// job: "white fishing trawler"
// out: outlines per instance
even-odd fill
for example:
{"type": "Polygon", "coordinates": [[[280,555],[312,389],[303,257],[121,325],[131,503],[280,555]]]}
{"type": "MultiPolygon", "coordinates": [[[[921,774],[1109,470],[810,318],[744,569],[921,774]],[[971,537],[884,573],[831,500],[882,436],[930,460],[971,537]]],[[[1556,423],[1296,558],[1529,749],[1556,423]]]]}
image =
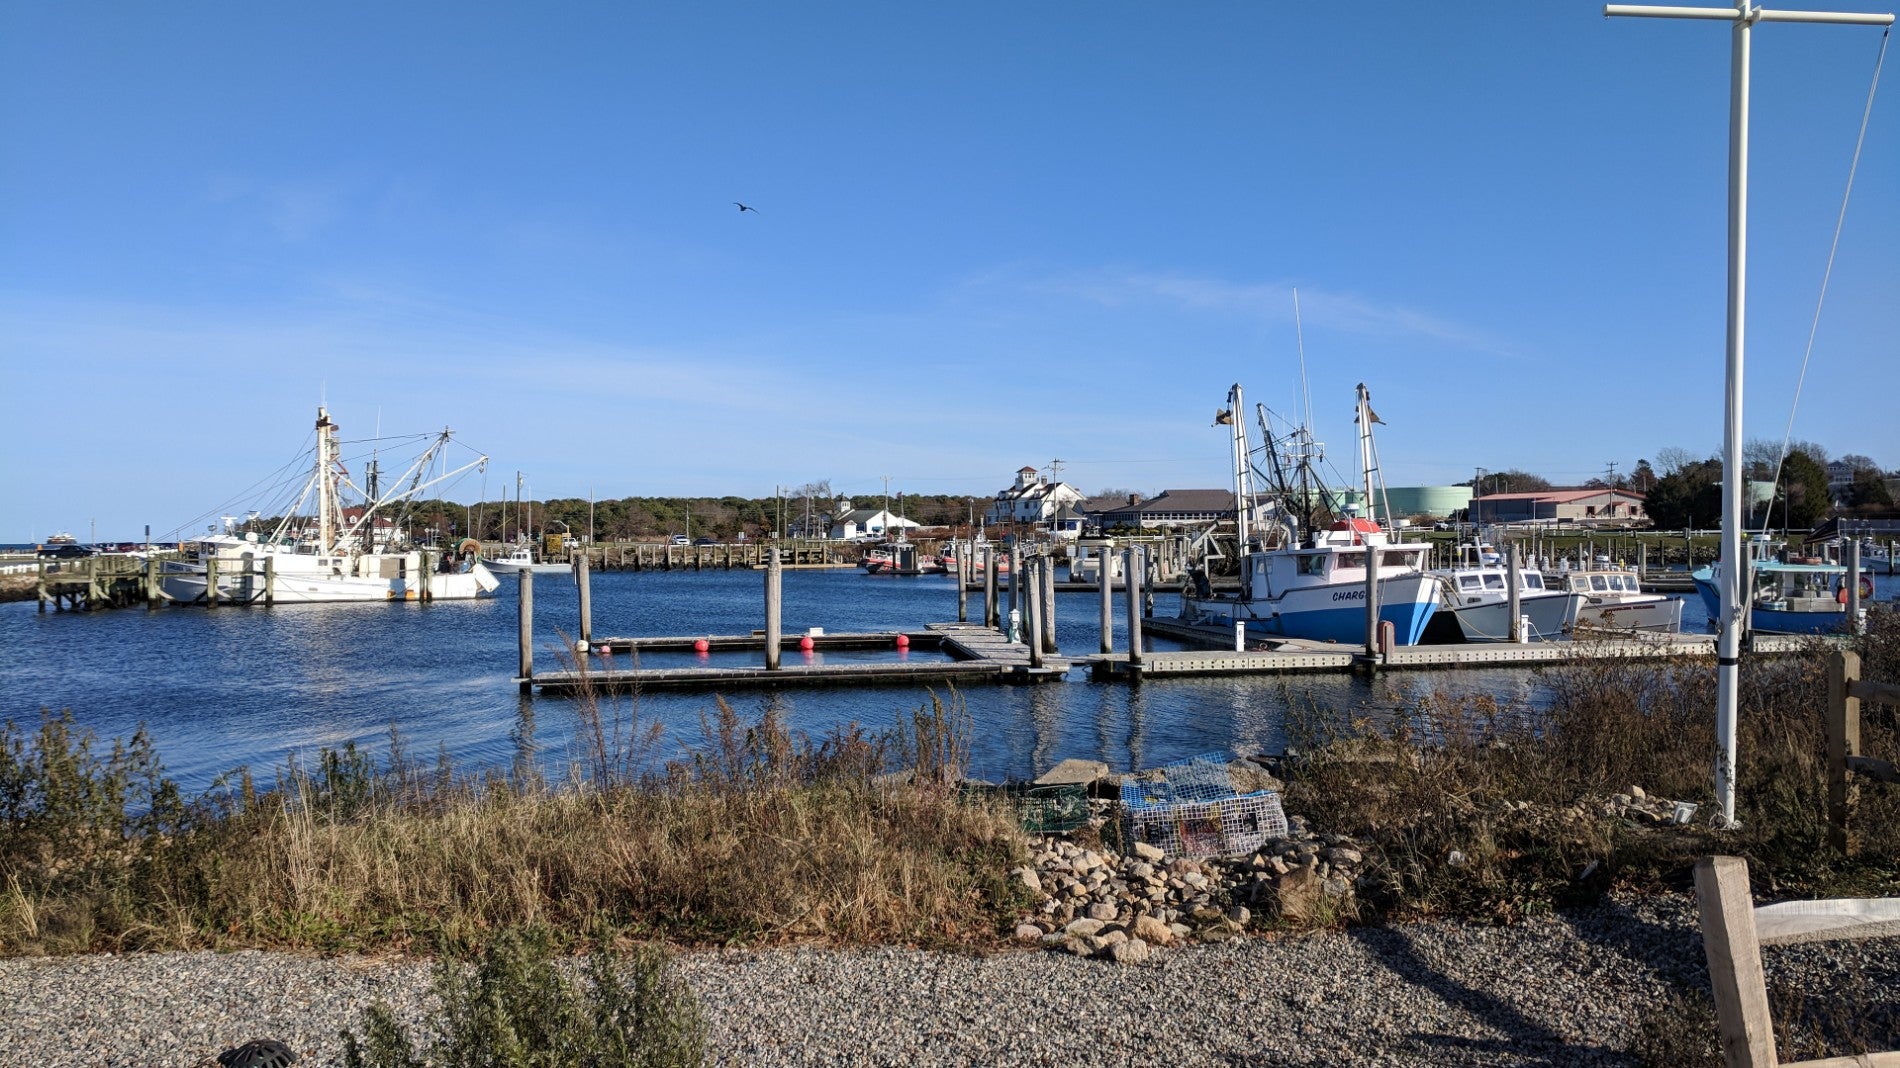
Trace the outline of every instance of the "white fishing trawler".
{"type": "Polygon", "coordinates": [[[1406,544],[1382,528],[1373,505],[1374,460],[1371,425],[1375,421],[1363,383],[1358,388],[1358,419],[1367,515],[1359,516],[1349,509],[1323,528],[1313,521],[1316,502],[1330,509],[1330,497],[1313,466],[1320,458],[1308,426],[1302,425],[1276,440],[1264,406],[1259,413],[1270,494],[1254,493],[1254,455],[1245,430],[1241,386],[1235,384],[1216,423],[1233,426],[1237,541],[1242,550],[1239,591],[1232,595],[1212,591],[1205,575],[1195,574],[1181,596],[1183,619],[1196,623],[1243,624],[1250,634],[1350,643],[1365,641],[1368,627],[1367,586],[1370,577],[1377,589],[1379,623],[1390,625],[1397,645],[1416,645],[1439,602],[1439,583],[1425,568],[1426,544],[1406,544]],[[1272,517],[1254,532],[1255,520],[1272,517]]]}
{"type": "Polygon", "coordinates": [[[487,463],[485,456],[434,478],[424,478],[452,434],[445,429],[393,484],[398,488],[379,494],[374,477],[367,492],[355,488],[339,459],[335,425],[324,407],[318,407],[312,471],[297,500],[267,534],[239,530],[235,520],[227,520],[224,530],[192,542],[187,560],[169,563],[161,576],[164,595],[179,601],[208,601],[214,580],[217,600],[235,603],[286,603],[472,599],[492,595],[500,583],[479,559],[409,545],[401,524],[387,515],[419,493],[487,463]],[[345,508],[343,493],[346,488],[362,495],[362,506],[345,508]],[[314,503],[314,516],[304,512],[314,503]]]}

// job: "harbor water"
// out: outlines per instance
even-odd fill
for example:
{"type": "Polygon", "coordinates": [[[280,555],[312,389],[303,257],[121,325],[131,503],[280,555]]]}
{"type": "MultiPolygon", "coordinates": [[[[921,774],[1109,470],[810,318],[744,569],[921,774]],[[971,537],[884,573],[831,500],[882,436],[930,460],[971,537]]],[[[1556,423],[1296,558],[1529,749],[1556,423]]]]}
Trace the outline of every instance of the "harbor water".
{"type": "MultiPolygon", "coordinates": [[[[517,582],[511,576],[496,599],[429,604],[342,604],[38,613],[32,603],[1,604],[0,717],[28,727],[46,710],[71,709],[77,723],[106,741],[146,727],[171,777],[195,793],[242,765],[266,780],[287,758],[353,742],[383,753],[393,728],[413,758],[446,754],[458,770],[508,769],[529,761],[558,776],[575,758],[576,706],[568,699],[520,696],[513,682],[517,655],[517,582]]],[[[934,695],[961,702],[971,718],[973,773],[991,779],[1031,777],[1064,757],[1100,759],[1116,770],[1137,770],[1213,750],[1276,751],[1285,745],[1289,708],[1383,717],[1432,693],[1485,692],[1507,702],[1535,703],[1543,699],[1537,671],[1523,670],[1387,672],[1371,679],[1342,675],[1251,676],[1094,683],[1079,669],[1062,680],[1034,685],[978,685],[934,695]]],[[[763,574],[749,571],[595,572],[591,581],[594,638],[749,633],[763,626],[763,574]]],[[[853,569],[785,572],[783,626],[788,636],[819,626],[829,633],[893,631],[956,619],[956,589],[949,577],[879,577],[853,569]]],[[[735,691],[721,696],[748,721],[772,705],[790,727],[816,738],[850,721],[878,730],[933,699],[922,686],[735,691]]],[[[661,758],[700,738],[701,720],[716,709],[714,694],[658,692],[618,699],[608,713],[663,725],[661,758]]],[[[541,575],[535,585],[536,669],[556,669],[578,631],[578,591],[567,575],[541,575]]],[[[1092,592],[1058,595],[1058,643],[1065,655],[1093,654],[1099,644],[1098,599],[1092,592]]],[[[1684,628],[1701,630],[1707,623],[1698,598],[1685,597],[1684,628]]],[[[1118,594],[1113,612],[1116,649],[1124,648],[1124,606],[1118,594]]],[[[936,652],[901,653],[821,655],[937,658],[936,652]]],[[[1173,614],[1172,595],[1160,594],[1156,614],[1173,614]]],[[[1892,579],[1881,578],[1880,600],[1893,597],[1892,579]]],[[[970,612],[980,617],[981,594],[971,594],[970,612]]]]}

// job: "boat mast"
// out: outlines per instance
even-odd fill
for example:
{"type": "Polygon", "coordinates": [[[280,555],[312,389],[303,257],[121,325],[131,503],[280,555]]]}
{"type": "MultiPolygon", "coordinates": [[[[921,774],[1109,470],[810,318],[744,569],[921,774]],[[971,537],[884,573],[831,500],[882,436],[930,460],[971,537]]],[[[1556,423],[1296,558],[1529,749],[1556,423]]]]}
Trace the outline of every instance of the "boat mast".
{"type": "Polygon", "coordinates": [[[1359,425],[1360,439],[1359,443],[1366,518],[1378,522],[1373,495],[1373,473],[1371,427],[1374,417],[1369,405],[1369,394],[1366,386],[1361,382],[1357,388],[1357,411],[1356,420],[1359,425]]]}
{"type": "Polygon", "coordinates": [[[335,425],[331,422],[326,409],[320,405],[316,425],[316,471],[318,502],[318,551],[325,556],[333,551],[337,521],[334,480],[331,473],[333,462],[335,425]]]}
{"type": "Polygon", "coordinates": [[[1249,514],[1253,506],[1253,489],[1251,475],[1251,452],[1246,432],[1241,384],[1235,383],[1227,396],[1228,408],[1222,415],[1231,426],[1231,431],[1234,474],[1236,537],[1236,550],[1242,557],[1248,552],[1249,536],[1249,514]]]}

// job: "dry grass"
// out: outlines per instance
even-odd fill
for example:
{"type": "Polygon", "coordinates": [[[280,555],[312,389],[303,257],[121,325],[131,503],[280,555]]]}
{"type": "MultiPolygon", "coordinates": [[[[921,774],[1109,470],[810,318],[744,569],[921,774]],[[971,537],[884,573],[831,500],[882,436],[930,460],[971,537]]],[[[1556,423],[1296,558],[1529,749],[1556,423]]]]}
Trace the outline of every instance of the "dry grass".
{"type": "MultiPolygon", "coordinates": [[[[200,801],[161,832],[101,831],[138,859],[135,864],[60,861],[52,849],[7,851],[0,881],[0,950],[12,953],[127,948],[263,945],[325,948],[473,947],[501,929],[528,928],[578,932],[605,926],[631,935],[693,943],[764,944],[809,940],[849,943],[965,944],[993,940],[1017,903],[1002,874],[1025,854],[1011,813],[960,798],[941,785],[940,753],[961,751],[961,706],[936,701],[884,733],[845,728],[814,744],[771,720],[745,725],[722,702],[706,724],[703,745],[664,772],[629,781],[629,753],[595,753],[580,777],[558,788],[541,780],[467,779],[410,762],[395,743],[381,764],[352,747],[324,753],[314,768],[291,767],[268,792],[243,784],[224,802],[200,801]],[[887,752],[924,753],[925,765],[900,776],[884,776],[887,752]]],[[[22,753],[71,738],[43,736],[32,746],[8,730],[22,753]]]]}
{"type": "MultiPolygon", "coordinates": [[[[1453,912],[1502,918],[1596,897],[1613,884],[1635,889],[1686,888],[1694,858],[1715,851],[1746,856],[1762,893],[1797,896],[1892,894],[1900,887],[1900,789],[1864,789],[1855,820],[1864,847],[1858,857],[1845,858],[1826,845],[1824,720],[1828,647],[1818,642],[1802,655],[1745,662],[1739,705],[1738,831],[1712,832],[1715,697],[1712,665],[1708,661],[1653,663],[1594,661],[1544,672],[1553,699],[1541,709],[1502,705],[1489,697],[1429,698],[1387,724],[1347,723],[1311,710],[1291,726],[1310,754],[1288,785],[1289,808],[1315,815],[1317,824],[1368,841],[1381,861],[1367,896],[1386,914],[1453,912]],[[1605,814],[1604,801],[1634,784],[1655,795],[1699,804],[1698,821],[1688,828],[1658,827],[1605,814]]],[[[1881,607],[1861,645],[1869,678],[1900,678],[1900,615],[1881,607]]],[[[1862,746],[1876,755],[1900,752],[1893,709],[1865,705],[1862,746]]]]}

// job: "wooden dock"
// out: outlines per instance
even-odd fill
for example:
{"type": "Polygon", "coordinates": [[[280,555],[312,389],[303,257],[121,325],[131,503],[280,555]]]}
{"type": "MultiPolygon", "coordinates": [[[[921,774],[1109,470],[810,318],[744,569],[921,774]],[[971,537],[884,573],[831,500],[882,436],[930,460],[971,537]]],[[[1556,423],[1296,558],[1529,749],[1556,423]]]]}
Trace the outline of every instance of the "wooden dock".
{"type": "MultiPolygon", "coordinates": [[[[1321,671],[1354,671],[1368,673],[1385,670],[1532,667],[1611,659],[1667,659],[1715,655],[1715,636],[1695,634],[1649,635],[1576,641],[1402,646],[1374,656],[1363,647],[1287,639],[1263,641],[1250,637],[1246,651],[1233,650],[1233,630],[1151,618],[1143,622],[1146,632],[1205,647],[1194,650],[1145,652],[1137,664],[1124,652],[1091,656],[1081,660],[1096,678],[1148,678],[1174,676],[1266,674],[1321,671]]],[[[1750,653],[1771,655],[1798,652],[1814,639],[1807,635],[1751,635],[1750,653]]]]}
{"type": "Polygon", "coordinates": [[[1027,646],[1010,642],[994,629],[968,624],[944,623],[909,632],[792,635],[780,637],[781,665],[772,669],[764,665],[765,634],[688,637],[612,638],[594,640],[592,647],[618,654],[697,651],[697,642],[706,642],[706,652],[758,651],[761,661],[755,665],[642,668],[607,664],[517,677],[516,683],[548,695],[570,695],[588,690],[617,693],[645,690],[716,690],[827,686],[910,686],[940,683],[961,685],[1047,681],[1067,674],[1073,662],[1059,657],[1045,657],[1043,667],[1033,667],[1027,646]],[[811,639],[813,652],[895,649],[901,636],[911,650],[948,655],[948,660],[798,664],[785,661],[784,654],[800,654],[805,638],[811,639]]]}

